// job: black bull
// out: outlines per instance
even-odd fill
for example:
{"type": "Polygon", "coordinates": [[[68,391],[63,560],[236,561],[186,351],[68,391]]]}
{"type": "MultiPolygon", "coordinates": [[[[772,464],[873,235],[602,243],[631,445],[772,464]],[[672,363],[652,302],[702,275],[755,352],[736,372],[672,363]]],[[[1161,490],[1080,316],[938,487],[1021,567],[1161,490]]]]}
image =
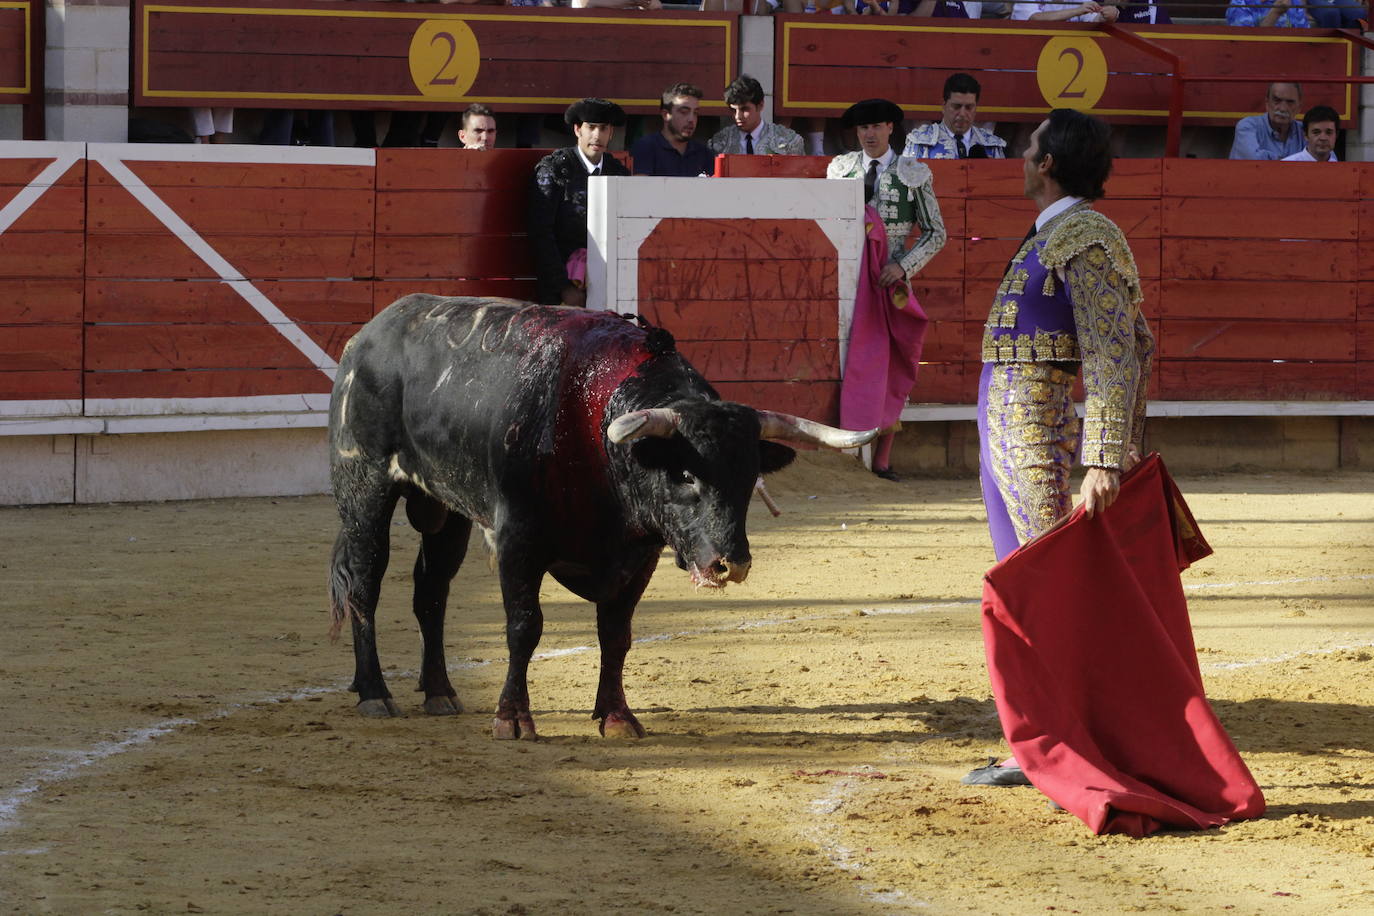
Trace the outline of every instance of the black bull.
{"type": "Polygon", "coordinates": [[[789,463],[796,453],[770,437],[852,448],[877,433],[851,433],[724,401],[675,349],[670,335],[659,329],[644,330],[613,314],[492,299],[411,295],[397,301],[369,322],[348,344],[338,369],[330,411],[331,478],[342,524],[332,555],[330,590],[335,632],[346,618],[352,626],[360,713],[377,716],[399,715],[380,670],[374,630],[375,610],[388,561],[390,521],[398,499],[405,497],[407,518],[423,537],[414,570],[413,608],[424,641],[419,686],[431,715],[460,712],[444,661],[443,628],[449,584],[464,559],[473,522],[484,528],[498,574],[506,612],[509,667],[493,725],[497,738],[535,737],[525,675],[543,628],[539,592],[545,572],[596,607],[602,670],[593,714],[605,735],[643,736],[644,731],[626,704],[621,678],[632,614],[666,543],[699,586],[744,580],[751,562],[744,521],[756,479],[789,463]]]}

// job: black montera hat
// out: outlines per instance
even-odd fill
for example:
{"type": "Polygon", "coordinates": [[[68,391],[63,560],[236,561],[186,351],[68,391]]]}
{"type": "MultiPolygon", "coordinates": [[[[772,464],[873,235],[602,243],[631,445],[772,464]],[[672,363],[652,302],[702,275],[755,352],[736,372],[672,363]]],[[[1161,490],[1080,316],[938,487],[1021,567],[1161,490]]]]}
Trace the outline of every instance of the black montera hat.
{"type": "Polygon", "coordinates": [[[611,101],[598,98],[584,98],[568,107],[565,113],[565,122],[571,126],[582,123],[607,124],[619,127],[626,123],[626,114],[620,106],[611,101]]]}
{"type": "Polygon", "coordinates": [[[849,107],[844,113],[841,120],[843,128],[853,127],[858,125],[885,122],[900,124],[904,117],[902,109],[890,100],[874,98],[858,102],[849,107]]]}

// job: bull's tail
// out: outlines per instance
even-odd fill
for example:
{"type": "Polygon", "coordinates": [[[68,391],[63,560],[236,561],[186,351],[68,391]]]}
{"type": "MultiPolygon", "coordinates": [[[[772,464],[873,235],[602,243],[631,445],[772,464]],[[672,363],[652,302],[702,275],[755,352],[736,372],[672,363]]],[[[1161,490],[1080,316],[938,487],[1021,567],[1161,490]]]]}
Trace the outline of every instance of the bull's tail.
{"type": "Polygon", "coordinates": [[[353,598],[355,591],[355,579],[344,560],[345,549],[341,537],[334,547],[329,576],[329,589],[331,624],[329,632],[330,641],[335,642],[339,637],[343,623],[351,618],[363,622],[353,598]]]}

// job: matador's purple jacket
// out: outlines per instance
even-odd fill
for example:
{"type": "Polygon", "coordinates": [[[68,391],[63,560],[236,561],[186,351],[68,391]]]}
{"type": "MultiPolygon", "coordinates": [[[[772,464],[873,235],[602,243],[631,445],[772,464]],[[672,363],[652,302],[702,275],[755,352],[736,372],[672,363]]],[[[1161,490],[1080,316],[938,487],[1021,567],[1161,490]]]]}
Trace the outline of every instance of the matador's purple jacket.
{"type": "Polygon", "coordinates": [[[1063,211],[1022,244],[1000,284],[984,330],[982,361],[996,364],[1047,363],[1072,372],[1080,362],[1085,400],[1080,459],[1084,466],[1120,468],[1128,446],[1138,442],[1144,427],[1147,385],[1155,341],[1140,310],[1142,292],[1135,261],[1119,227],[1084,202],[1063,211]]]}

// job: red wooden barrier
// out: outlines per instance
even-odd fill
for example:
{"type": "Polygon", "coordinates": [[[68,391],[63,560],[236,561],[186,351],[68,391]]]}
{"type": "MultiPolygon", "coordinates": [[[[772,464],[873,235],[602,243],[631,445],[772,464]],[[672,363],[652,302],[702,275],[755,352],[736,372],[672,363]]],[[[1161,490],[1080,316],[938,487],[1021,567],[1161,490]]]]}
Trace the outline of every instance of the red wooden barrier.
{"type": "Polygon", "coordinates": [[[101,162],[90,162],[86,279],[85,394],[87,398],[216,398],[329,392],[331,380],[283,331],[297,329],[336,360],[351,335],[373,314],[374,169],[357,166],[252,162],[125,162],[163,206],[154,210],[133,195],[101,162]],[[243,278],[281,314],[263,315],[225,279],[243,278]],[[186,223],[185,231],[167,224],[168,213],[186,223]],[[227,262],[228,272],[216,266],[216,256],[227,262]]]}
{"type": "Polygon", "coordinates": [[[0,0],[0,104],[15,104],[23,106],[24,139],[44,139],[44,83],[45,5],[37,0],[0,0]]]}
{"type": "MultiPolygon", "coordinates": [[[[324,394],[330,383],[310,348],[337,359],[345,340],[376,311],[408,291],[525,296],[532,290],[524,224],[530,173],[540,151],[383,150],[375,167],[344,163],[119,161],[100,151],[88,162],[35,143],[33,155],[0,158],[0,212],[17,200],[0,231],[0,402],[324,394]]],[[[1374,400],[1374,257],[1374,166],[1122,159],[1099,206],[1125,229],[1139,265],[1158,345],[1152,396],[1169,400],[1374,400]]],[[[839,361],[834,247],[810,222],[741,219],[692,229],[688,245],[675,220],[663,220],[641,249],[638,298],[645,317],[665,325],[726,396],[755,403],[782,403],[819,417],[833,416],[839,361]]],[[[974,400],[982,325],[1002,268],[1035,212],[1023,195],[1020,162],[931,162],[950,241],[914,284],[932,323],[914,401],[968,404],[974,400]]],[[[822,174],[827,161],[817,158],[723,157],[721,174],[822,174]]]]}
{"type": "MultiPolygon", "coordinates": [[[[1347,164],[1298,170],[1293,164],[1182,160],[1117,160],[1101,209],[1126,232],[1139,268],[1157,348],[1150,397],[1172,400],[1341,400],[1374,398],[1374,258],[1360,257],[1374,242],[1374,166],[1347,164]]],[[[1035,216],[1035,206],[1023,196],[1021,162],[931,161],[934,183],[949,237],[946,247],[917,277],[913,287],[931,322],[913,402],[972,403],[975,399],[983,324],[1006,261],[1035,216]]],[[[823,174],[825,159],[798,158],[780,165],[777,157],[723,157],[720,173],[737,177],[784,168],[791,174],[823,174]]]]}
{"type": "Polygon", "coordinates": [[[664,218],[639,248],[639,311],[647,320],[672,330],[684,355],[729,399],[832,421],[838,414],[839,348],[836,303],[838,278],[835,246],[813,221],[804,220],[730,219],[703,228],[698,220],[664,218]],[[705,289],[713,294],[707,302],[700,298],[705,289]]]}
{"type": "MultiPolygon", "coordinates": [[[[1167,120],[1172,83],[1166,63],[1087,24],[903,19],[900,23],[846,17],[784,15],[775,17],[776,114],[834,116],[856,100],[881,95],[895,101],[918,120],[938,117],[943,82],[953,71],[973,72],[982,84],[979,114],[1000,121],[1037,121],[1055,106],[1091,110],[1118,123],[1158,123],[1167,120]]],[[[1359,50],[1335,30],[1247,29],[1181,26],[1122,26],[1180,56],[1189,76],[1280,73],[1291,78],[1360,75],[1359,50]]],[[[1262,109],[1263,84],[1188,82],[1183,96],[1186,123],[1225,125],[1262,109]]],[[[1305,94],[1304,104],[1332,104],[1345,121],[1358,120],[1358,94],[1350,84],[1311,84],[1305,94]]]]}
{"type": "Polygon", "coordinates": [[[135,105],[249,105],[257,107],[380,109],[461,108],[471,102],[487,102],[502,111],[557,110],[587,95],[613,98],[633,112],[656,113],[661,89],[682,79],[706,91],[703,110],[714,115],[727,112],[720,94],[737,73],[738,15],[726,13],[641,12],[623,13],[541,8],[476,9],[471,7],[355,2],[344,4],[311,0],[242,0],[231,7],[208,6],[198,0],[135,0],[133,40],[135,105]]]}
{"type": "Polygon", "coordinates": [[[63,168],[52,156],[0,158],[0,207],[13,203],[23,193],[31,202],[0,235],[0,401],[80,399],[81,390],[82,328],[82,289],[86,198],[84,161],[63,168]]]}

